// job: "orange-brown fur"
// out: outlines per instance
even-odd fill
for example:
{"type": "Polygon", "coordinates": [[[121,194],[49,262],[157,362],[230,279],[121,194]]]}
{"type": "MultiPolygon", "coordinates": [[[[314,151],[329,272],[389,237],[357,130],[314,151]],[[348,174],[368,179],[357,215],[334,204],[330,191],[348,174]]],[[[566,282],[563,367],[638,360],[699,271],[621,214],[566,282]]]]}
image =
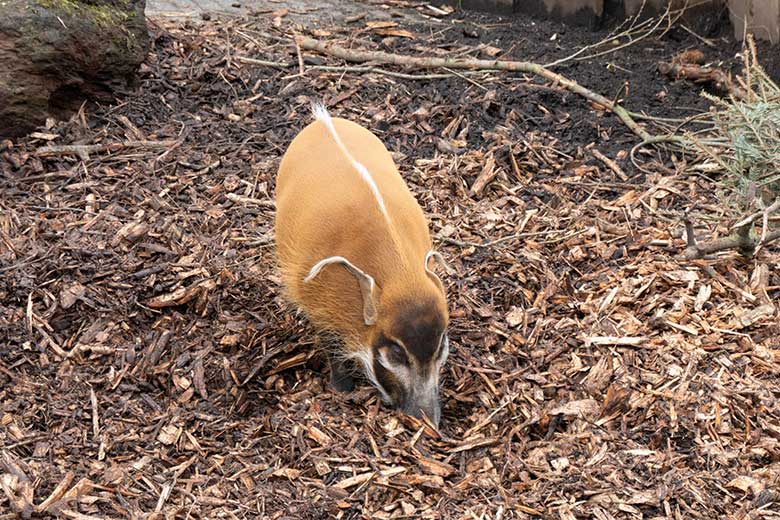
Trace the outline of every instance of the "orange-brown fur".
{"type": "Polygon", "coordinates": [[[348,120],[332,118],[335,129],[349,153],[368,170],[382,195],[388,218],[384,216],[375,197],[350,160],[337,145],[325,124],[318,120],[305,127],[292,142],[281,162],[276,187],[277,211],[275,229],[278,259],[287,293],[317,327],[333,331],[342,337],[348,350],[364,349],[371,345],[377,331],[389,329],[401,310],[399,305],[410,300],[431,301],[446,323],[447,313],[445,297],[439,284],[425,269],[426,254],[433,248],[424,214],[398,172],[390,154],[380,140],[368,130],[348,120]],[[331,256],[343,256],[376,280],[378,319],[375,325],[365,325],[363,318],[363,301],[356,278],[339,266],[328,266],[309,283],[303,280],[318,261],[331,256]]]}

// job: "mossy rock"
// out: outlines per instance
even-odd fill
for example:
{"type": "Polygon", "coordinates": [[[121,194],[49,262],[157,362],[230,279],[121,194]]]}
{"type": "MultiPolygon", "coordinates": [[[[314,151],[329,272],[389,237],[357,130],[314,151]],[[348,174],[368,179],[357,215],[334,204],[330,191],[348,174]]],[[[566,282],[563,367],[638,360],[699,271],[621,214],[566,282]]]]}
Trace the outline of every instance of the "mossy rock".
{"type": "Polygon", "coordinates": [[[0,63],[5,64],[0,70],[0,137],[17,137],[28,133],[44,122],[47,117],[66,118],[86,100],[111,101],[117,88],[125,88],[131,83],[140,65],[148,53],[150,42],[144,14],[145,0],[0,0],[0,63]]]}

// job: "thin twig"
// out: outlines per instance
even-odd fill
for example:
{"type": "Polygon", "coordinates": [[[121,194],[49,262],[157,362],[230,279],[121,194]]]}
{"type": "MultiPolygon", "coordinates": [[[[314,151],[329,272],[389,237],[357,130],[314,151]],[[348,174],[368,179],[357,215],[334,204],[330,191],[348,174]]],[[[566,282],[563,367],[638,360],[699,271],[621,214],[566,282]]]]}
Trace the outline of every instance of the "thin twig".
{"type": "Polygon", "coordinates": [[[760,237],[755,247],[756,254],[767,242],[769,225],[769,217],[771,213],[780,209],[780,198],[777,198],[774,203],[765,209],[762,213],[762,229],[760,237]]]}
{"type": "Polygon", "coordinates": [[[593,156],[600,160],[603,163],[618,176],[621,180],[626,181],[628,180],[628,176],[625,173],[615,161],[609,158],[604,155],[598,150],[594,148],[591,152],[592,152],[593,156]]]}
{"type": "Polygon", "coordinates": [[[235,193],[226,193],[226,198],[232,202],[237,204],[252,205],[263,207],[275,208],[275,202],[271,200],[265,200],[248,197],[243,196],[235,193]]]}
{"type": "Polygon", "coordinates": [[[296,37],[292,38],[296,48],[297,61],[298,59],[299,76],[303,76],[305,71],[304,67],[304,63],[300,46],[296,37]]]}
{"type": "Polygon", "coordinates": [[[187,126],[183,123],[181,123],[182,126],[180,130],[178,138],[174,142],[173,140],[171,145],[166,147],[167,149],[161,154],[152,161],[153,165],[155,166],[166,157],[175,149],[179,147],[184,141],[186,137],[185,131],[187,126]]]}
{"type": "Polygon", "coordinates": [[[116,151],[125,148],[165,148],[175,145],[176,141],[145,141],[129,141],[90,145],[58,145],[46,146],[38,148],[35,153],[39,156],[62,155],[74,154],[79,156],[81,160],[89,160],[89,154],[110,151],[116,151]]]}
{"type": "MultiPolygon", "coordinates": [[[[660,27],[664,20],[669,20],[668,25],[671,25],[681,17],[685,10],[684,8],[674,11],[671,10],[672,3],[669,3],[666,10],[662,15],[658,17],[657,22],[648,30],[636,38],[632,39],[630,37],[633,31],[630,29],[624,33],[619,34],[607,39],[592,46],[581,49],[583,50],[600,46],[610,41],[617,41],[623,36],[628,36],[628,41],[622,44],[616,45],[610,48],[596,53],[583,56],[579,56],[580,51],[566,58],[561,59],[546,66],[550,67],[558,65],[570,60],[583,61],[601,57],[626,48],[639,42],[645,39],[654,33],[660,27]],[[677,16],[672,18],[673,13],[677,16]]],[[[651,22],[652,18],[642,23],[637,27],[641,27],[651,22]]],[[[641,16],[641,10],[636,16],[641,16]]]]}
{"type": "Polygon", "coordinates": [[[642,21],[639,25],[635,25],[643,13],[646,1],[644,0],[642,5],[636,15],[626,20],[606,37],[598,42],[582,47],[572,54],[545,65],[545,67],[551,68],[578,58],[580,55],[589,50],[598,48],[619,40],[624,37],[630,37],[632,33],[639,31],[645,26],[652,23],[652,18],[642,21]],[[617,32],[625,23],[629,23],[629,27],[623,31],[617,32]]]}
{"type": "Polygon", "coordinates": [[[771,214],[780,209],[780,197],[774,201],[774,203],[767,208],[763,210],[756,212],[733,225],[733,228],[737,228],[755,222],[759,218],[765,215],[771,214]]]}
{"type": "Polygon", "coordinates": [[[638,164],[635,157],[636,151],[646,146],[653,144],[669,143],[684,146],[684,142],[681,137],[673,135],[662,135],[660,136],[648,137],[633,147],[632,148],[629,155],[632,163],[637,169],[642,170],[642,169],[638,164]]]}
{"type": "Polygon", "coordinates": [[[240,62],[283,69],[292,67],[294,65],[286,63],[247,57],[243,56],[237,56],[236,60],[240,62]]]}
{"type": "Polygon", "coordinates": [[[684,24],[679,24],[679,28],[680,27],[687,32],[704,43],[706,45],[713,48],[717,46],[713,41],[702,36],[698,34],[684,24]]]}
{"type": "Polygon", "coordinates": [[[462,247],[467,247],[486,248],[495,246],[502,243],[516,239],[544,236],[550,235],[564,230],[559,230],[555,229],[542,231],[518,233],[506,236],[487,242],[482,243],[467,241],[462,241],[438,235],[433,236],[439,241],[462,247]]]}

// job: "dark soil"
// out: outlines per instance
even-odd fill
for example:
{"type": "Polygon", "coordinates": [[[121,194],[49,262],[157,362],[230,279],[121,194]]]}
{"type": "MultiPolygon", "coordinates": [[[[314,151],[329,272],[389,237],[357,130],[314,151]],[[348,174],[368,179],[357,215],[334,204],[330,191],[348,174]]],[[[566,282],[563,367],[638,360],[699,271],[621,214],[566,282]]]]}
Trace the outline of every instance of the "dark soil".
{"type": "MultiPolygon", "coordinates": [[[[658,117],[684,118],[708,109],[709,101],[699,95],[703,87],[694,87],[687,81],[670,81],[657,71],[658,62],[670,62],[673,57],[687,50],[698,49],[704,52],[708,64],[736,74],[741,71],[742,61],[738,58],[743,45],[724,33],[728,26],[720,26],[712,49],[680,27],[673,27],[661,39],[649,38],[602,57],[581,61],[571,61],[554,68],[557,72],[610,99],[619,99],[628,110],[658,117]]],[[[494,110],[483,110],[477,101],[481,96],[480,90],[459,80],[442,81],[434,87],[442,97],[441,103],[476,108],[473,117],[481,117],[483,126],[489,129],[502,121],[507,111],[514,109],[522,114],[518,127],[523,131],[548,131],[552,128],[567,153],[572,153],[578,148],[597,141],[602,149],[615,154],[637,138],[627,129],[611,120],[604,121],[604,116],[574,94],[530,89],[522,85],[497,90],[494,110]],[[550,115],[537,109],[540,105],[550,110],[550,115]]],[[[569,56],[583,47],[590,46],[608,37],[615,28],[594,31],[550,21],[520,17],[504,17],[469,12],[458,15],[457,22],[441,30],[442,49],[487,45],[506,50],[499,58],[547,64],[569,56]]],[[[758,48],[762,63],[771,77],[780,80],[780,53],[767,42],[758,42],[758,48]]],[[[421,50],[413,39],[393,43],[393,51],[398,52],[399,47],[408,53],[421,50]]],[[[705,85],[704,91],[717,95],[724,94],[705,85]]],[[[601,48],[582,56],[606,50],[601,48]]],[[[472,146],[480,145],[475,138],[472,146]]],[[[485,54],[474,57],[489,58],[485,54]]]]}
{"type": "MultiPolygon", "coordinates": [[[[408,26],[416,37],[384,39],[365,27],[369,19],[314,28],[292,27],[287,16],[269,14],[251,19],[158,25],[139,88],[115,106],[94,107],[31,138],[1,144],[0,153],[0,338],[0,520],[45,502],[40,514],[121,518],[673,518],[770,517],[777,511],[779,333],[774,305],[780,296],[777,249],[768,248],[750,262],[728,252],[693,264],[680,259],[682,210],[715,211],[724,194],[715,182],[684,174],[682,158],[649,150],[640,155],[642,173],[627,160],[628,150],[640,141],[615,118],[577,96],[529,78],[499,73],[433,80],[407,80],[371,73],[324,72],[310,67],[340,62],[305,52],[306,75],[299,77],[291,30],[352,45],[408,54],[455,53],[478,57],[480,42],[505,50],[499,56],[547,63],[603,36],[554,24],[470,14],[408,26]],[[375,391],[364,385],[346,396],[329,390],[327,369],[316,350],[325,341],[281,299],[272,246],[273,190],[277,162],[294,135],[309,122],[309,98],[323,99],[333,114],[361,122],[375,131],[395,154],[401,171],[429,217],[436,241],[457,274],[447,277],[453,350],[443,378],[443,428],[439,436],[380,404],[375,391]],[[83,159],[75,153],[45,154],[44,144],[114,144],[83,159]],[[627,181],[593,156],[594,148],[619,162],[627,181]],[[495,176],[478,194],[470,191],[494,158],[495,176]],[[241,62],[244,57],[294,64],[285,70],[241,62]]],[[[597,60],[562,66],[559,72],[610,98],[628,81],[627,107],[653,115],[680,117],[706,107],[697,86],[660,77],[654,65],[697,43],[688,33],[676,29],[597,60]]],[[[702,48],[710,61],[731,70],[738,44],[718,42],[720,51],[702,48]]],[[[702,220],[696,228],[703,240],[730,224],[702,220]]]]}

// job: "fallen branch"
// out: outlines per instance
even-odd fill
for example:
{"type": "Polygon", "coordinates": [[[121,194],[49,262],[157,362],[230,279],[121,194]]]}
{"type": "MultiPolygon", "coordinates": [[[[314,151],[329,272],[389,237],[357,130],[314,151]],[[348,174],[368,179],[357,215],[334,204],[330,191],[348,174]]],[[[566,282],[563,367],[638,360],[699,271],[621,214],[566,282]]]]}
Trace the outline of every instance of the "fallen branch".
{"type": "MultiPolygon", "coordinates": [[[[307,70],[341,73],[374,73],[402,79],[417,80],[443,79],[457,77],[459,74],[451,73],[419,74],[409,74],[382,69],[377,67],[361,66],[340,66],[312,65],[305,68],[307,70]]],[[[240,62],[245,63],[282,69],[294,68],[295,64],[265,60],[241,56],[237,56],[236,60],[240,62]]],[[[476,74],[480,73],[478,70],[473,72],[466,72],[463,74],[476,74]]],[[[488,71],[482,71],[483,74],[488,71]]]]}
{"type": "Polygon", "coordinates": [[[178,141],[125,141],[112,143],[89,145],[60,145],[46,146],[38,148],[35,153],[39,156],[64,155],[73,154],[78,155],[81,160],[89,160],[89,154],[110,151],[116,151],[125,148],[166,148],[175,145],[178,141]]]}
{"type": "Polygon", "coordinates": [[[765,227],[761,236],[755,237],[752,233],[752,220],[738,227],[728,236],[700,244],[696,241],[692,221],[686,217],[685,222],[687,238],[687,246],[685,250],[685,257],[689,260],[699,259],[716,252],[735,249],[746,258],[751,258],[756,252],[759,246],[765,245],[780,238],[780,230],[775,230],[771,232],[767,232],[765,227]]]}
{"type": "Polygon", "coordinates": [[[653,137],[636,122],[623,107],[599,94],[593,92],[577,83],[547,69],[541,65],[530,62],[428,57],[417,57],[386,53],[381,51],[365,51],[349,49],[333,44],[323,42],[310,38],[301,37],[298,42],[303,49],[315,51],[351,62],[364,63],[382,63],[408,67],[435,69],[495,70],[534,74],[545,78],[560,85],[564,88],[585,98],[613,112],[631,131],[644,140],[649,140],[653,137]]]}

